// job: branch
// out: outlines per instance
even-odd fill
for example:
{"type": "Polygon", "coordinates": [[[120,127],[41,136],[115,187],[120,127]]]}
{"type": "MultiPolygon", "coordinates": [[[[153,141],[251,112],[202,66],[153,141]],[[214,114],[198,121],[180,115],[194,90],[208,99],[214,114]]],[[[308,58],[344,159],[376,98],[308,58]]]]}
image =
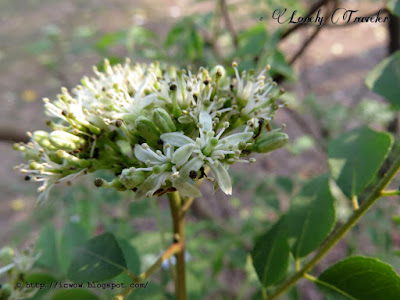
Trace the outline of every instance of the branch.
{"type": "MultiPolygon", "coordinates": [[[[311,6],[306,15],[308,17],[309,17],[315,13],[320,7],[328,3],[331,0],[321,0],[317,2],[312,6],[311,6]]],[[[297,23],[297,24],[287,30],[282,34],[281,39],[282,40],[300,28],[309,23],[297,23]]]]}
{"type": "Polygon", "coordinates": [[[288,65],[293,65],[294,63],[302,54],[311,42],[313,41],[320,31],[322,27],[321,25],[321,27],[317,27],[315,31],[313,33],[303,44],[296,54],[292,57],[288,63],[290,64],[288,65]]]}
{"type": "Polygon", "coordinates": [[[326,145],[322,142],[322,137],[316,134],[304,118],[296,111],[287,107],[286,106],[286,110],[294,121],[296,122],[303,131],[310,134],[314,139],[316,143],[316,144],[320,151],[325,154],[327,149],[326,145]]]}
{"type": "Polygon", "coordinates": [[[353,214],[348,221],[336,230],[323,244],[312,259],[300,270],[290,277],[271,294],[268,299],[271,300],[275,299],[293,286],[297,281],[306,276],[307,273],[330,251],[361,218],[378,199],[382,196],[382,192],[389,184],[400,169],[400,156],[399,149],[396,149],[396,158],[391,167],[377,184],[361,206],[353,214]]]}
{"type": "Polygon", "coordinates": [[[226,27],[228,31],[229,31],[235,47],[235,49],[237,49],[239,44],[237,34],[234,28],[230,18],[227,5],[225,0],[220,0],[220,4],[221,10],[225,24],[226,27]]]}
{"type": "MultiPolygon", "coordinates": [[[[363,23],[355,22],[348,22],[350,23],[338,24],[339,25],[331,24],[326,24],[325,26],[330,28],[343,27],[353,25],[361,24],[363,23]]],[[[374,16],[378,14],[380,10],[381,13],[389,13],[388,9],[385,7],[384,7],[375,12],[363,17],[369,18],[374,16]]]]}
{"type": "MultiPolygon", "coordinates": [[[[162,263],[168,259],[173,255],[183,250],[183,244],[178,242],[171,245],[161,256],[150,268],[138,276],[133,282],[133,284],[137,284],[142,282],[150,276],[155,271],[161,267],[162,263]]],[[[122,300],[127,296],[133,291],[136,289],[134,288],[128,287],[120,294],[115,297],[114,296],[114,300],[122,300]]]]}
{"type": "Polygon", "coordinates": [[[4,129],[0,129],[0,141],[9,142],[22,142],[26,143],[29,142],[29,138],[25,133],[19,132],[13,128],[14,129],[6,128],[2,128],[4,129]]]}

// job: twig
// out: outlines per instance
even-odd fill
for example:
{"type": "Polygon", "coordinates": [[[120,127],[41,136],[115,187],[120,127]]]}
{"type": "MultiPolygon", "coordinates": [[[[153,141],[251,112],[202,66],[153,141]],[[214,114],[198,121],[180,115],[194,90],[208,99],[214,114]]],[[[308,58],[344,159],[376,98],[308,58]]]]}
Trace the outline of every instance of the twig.
{"type": "MultiPolygon", "coordinates": [[[[353,25],[362,24],[364,23],[356,22],[348,22],[350,23],[339,24],[337,25],[333,24],[329,24],[323,25],[326,27],[332,28],[341,27],[349,26],[353,25]]],[[[368,15],[362,17],[368,18],[372,17],[378,14],[380,10],[381,13],[389,13],[388,9],[386,8],[382,8],[377,11],[368,15]]]]}
{"type": "Polygon", "coordinates": [[[230,33],[235,49],[237,49],[239,44],[238,37],[236,32],[231,21],[229,14],[227,5],[225,0],[220,0],[220,4],[221,10],[225,24],[225,25],[227,29],[230,33]]]}
{"type": "Polygon", "coordinates": [[[292,109],[288,108],[286,108],[286,110],[294,121],[298,124],[299,124],[301,129],[306,132],[310,134],[314,139],[318,148],[323,152],[321,153],[326,153],[327,148],[325,144],[322,142],[322,138],[314,132],[314,131],[302,116],[296,111],[292,109]]]}
{"type": "MultiPolygon", "coordinates": [[[[171,245],[161,256],[150,268],[138,276],[133,282],[133,284],[137,284],[142,282],[158,269],[159,269],[164,261],[168,259],[173,255],[182,250],[183,247],[182,243],[177,242],[171,245]]],[[[120,294],[115,297],[114,296],[114,300],[122,300],[127,296],[133,291],[136,289],[134,288],[128,287],[120,294]]]]}
{"type": "MultiPolygon", "coordinates": [[[[321,0],[317,2],[312,6],[310,8],[306,14],[307,17],[309,17],[315,13],[319,8],[327,3],[332,0],[321,0]]],[[[282,34],[281,39],[282,40],[300,28],[309,23],[297,23],[297,24],[287,30],[282,34]]]]}
{"type": "Polygon", "coordinates": [[[288,65],[293,65],[296,60],[300,57],[308,46],[315,38],[318,34],[322,28],[322,25],[321,27],[317,27],[313,33],[303,44],[296,54],[292,57],[288,63],[290,64],[288,65]]]}
{"type": "Polygon", "coordinates": [[[27,143],[29,140],[29,138],[25,133],[19,132],[17,130],[9,128],[4,128],[0,129],[0,141],[9,142],[22,142],[27,143]]]}
{"type": "Polygon", "coordinates": [[[382,192],[389,184],[394,177],[398,172],[400,168],[400,153],[396,148],[396,158],[391,167],[378,183],[372,191],[367,197],[362,205],[353,214],[348,220],[348,221],[336,230],[323,244],[312,259],[308,263],[304,265],[302,269],[298,271],[290,277],[269,296],[269,300],[277,299],[282,294],[293,286],[296,282],[302,278],[330,251],[361,218],[378,199],[382,196],[382,192]]]}

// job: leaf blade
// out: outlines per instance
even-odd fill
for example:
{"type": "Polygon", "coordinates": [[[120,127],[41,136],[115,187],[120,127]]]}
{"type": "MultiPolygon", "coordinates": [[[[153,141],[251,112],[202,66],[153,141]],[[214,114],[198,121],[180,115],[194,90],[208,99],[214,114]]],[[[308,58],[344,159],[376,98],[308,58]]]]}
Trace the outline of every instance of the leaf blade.
{"type": "Polygon", "coordinates": [[[123,252],[114,236],[110,233],[106,233],[92,239],[85,243],[82,247],[78,248],[72,261],[67,275],[70,279],[76,282],[99,281],[115,277],[127,269],[127,267],[123,252]]]}
{"type": "Polygon", "coordinates": [[[360,300],[371,300],[378,299],[393,300],[397,299],[400,294],[400,278],[393,268],[393,267],[377,259],[368,257],[357,256],[345,259],[341,261],[324,271],[317,279],[324,283],[330,285],[343,292],[343,293],[360,300]]]}
{"type": "Polygon", "coordinates": [[[275,284],[281,280],[285,275],[287,271],[289,263],[289,247],[286,234],[286,229],[285,218],[283,217],[268,231],[263,235],[258,238],[251,253],[253,264],[261,284],[265,287],[275,284]]]}
{"type": "MultiPolygon", "coordinates": [[[[386,98],[391,103],[396,105],[400,105],[400,90],[398,87],[398,82],[400,82],[400,51],[396,51],[395,53],[388,57],[384,59],[367,75],[365,82],[366,86],[374,92],[386,98]]],[[[397,6],[400,6],[398,3],[397,6]]]]}
{"type": "Polygon", "coordinates": [[[288,228],[288,236],[296,239],[292,249],[293,256],[297,258],[304,257],[317,248],[331,232],[335,223],[335,212],[334,199],[329,188],[329,176],[325,174],[310,181],[305,185],[299,194],[293,197],[287,218],[288,228]]]}
{"type": "Polygon", "coordinates": [[[360,127],[344,134],[340,136],[329,144],[328,153],[328,161],[332,177],[336,182],[346,196],[350,199],[354,196],[359,195],[371,181],[389,153],[393,140],[390,134],[382,132],[375,131],[367,127],[360,127]]]}

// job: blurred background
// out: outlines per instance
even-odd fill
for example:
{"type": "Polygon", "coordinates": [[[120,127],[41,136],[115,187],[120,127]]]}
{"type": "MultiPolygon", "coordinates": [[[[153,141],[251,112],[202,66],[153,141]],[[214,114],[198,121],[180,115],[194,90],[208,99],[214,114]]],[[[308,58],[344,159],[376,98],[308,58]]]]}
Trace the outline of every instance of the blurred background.
{"type": "MultiPolygon", "coordinates": [[[[358,10],[357,16],[374,15],[381,9],[383,17],[389,15],[384,1],[316,1],[272,0],[232,1],[154,0],[147,1],[97,0],[0,0],[0,153],[0,248],[5,245],[24,246],[35,242],[43,224],[53,224],[61,230],[64,224],[74,218],[83,220],[91,235],[105,231],[112,231],[133,238],[140,254],[156,256],[162,248],[157,226],[170,223],[166,202],[160,199],[130,203],[131,195],[112,191],[98,191],[92,185],[94,176],[90,175],[69,187],[60,186],[53,189],[48,205],[34,209],[37,185],[23,182],[25,177],[12,169],[23,160],[12,148],[13,143],[27,139],[25,132],[46,128],[42,97],[54,99],[62,87],[73,88],[85,74],[91,76],[93,64],[101,67],[102,60],[107,57],[113,64],[123,62],[126,56],[134,62],[150,62],[154,60],[183,67],[223,65],[232,73],[230,66],[233,60],[239,62],[239,68],[260,70],[270,63],[270,73],[287,91],[282,98],[289,106],[277,112],[276,124],[286,124],[291,141],[287,147],[266,156],[257,156],[257,164],[235,166],[230,170],[235,180],[233,197],[228,197],[219,192],[212,196],[212,185],[206,182],[202,186],[204,199],[196,199],[189,218],[188,231],[188,247],[192,263],[188,280],[199,284],[191,287],[200,299],[249,299],[255,296],[256,286],[248,275],[246,253],[238,244],[251,245],[254,232],[260,232],[287,209],[289,200],[306,180],[327,170],[326,151],[329,141],[345,131],[361,124],[398,134],[397,116],[391,105],[365,87],[365,77],[375,65],[399,47],[399,22],[393,15],[390,22],[331,25],[330,20],[320,27],[304,24],[279,24],[271,18],[274,9],[287,7],[288,13],[297,10],[297,16],[314,15],[320,7],[322,14],[329,15],[337,7],[358,10]]],[[[400,257],[393,256],[400,247],[400,237],[397,225],[399,212],[393,210],[393,199],[379,205],[321,263],[320,270],[350,253],[373,254],[400,267],[400,257]]],[[[287,297],[291,299],[321,299],[317,291],[305,281],[287,297]]],[[[338,205],[338,217],[341,221],[348,215],[349,205],[343,196],[338,205]]],[[[154,295],[164,295],[173,286],[161,284],[168,279],[155,277],[160,284],[154,295]]]]}

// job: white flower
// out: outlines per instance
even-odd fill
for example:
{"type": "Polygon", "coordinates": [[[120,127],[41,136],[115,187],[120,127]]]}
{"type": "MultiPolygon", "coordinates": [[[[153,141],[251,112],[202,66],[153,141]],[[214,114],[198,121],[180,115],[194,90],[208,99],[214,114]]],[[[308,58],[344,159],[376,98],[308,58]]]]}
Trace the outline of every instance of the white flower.
{"type": "Polygon", "coordinates": [[[192,139],[179,132],[162,134],[161,139],[166,143],[179,147],[184,147],[191,144],[194,148],[193,153],[196,155],[181,172],[186,176],[191,171],[197,171],[203,166],[209,166],[216,178],[218,184],[222,191],[227,194],[232,194],[232,188],[231,179],[227,171],[228,167],[227,162],[232,163],[236,161],[246,161],[239,158],[241,153],[240,146],[250,140],[253,135],[252,131],[233,134],[224,138],[220,139],[226,128],[230,125],[226,122],[216,137],[213,129],[213,124],[211,116],[206,111],[201,111],[198,124],[199,132],[199,137],[195,140],[192,139]]]}
{"type": "MultiPolygon", "coordinates": [[[[16,144],[15,149],[23,152],[28,163],[18,167],[34,181],[42,181],[43,185],[39,189],[39,203],[47,199],[50,190],[54,184],[72,179],[83,174],[101,169],[111,169],[116,177],[110,183],[98,177],[94,185],[121,190],[135,190],[137,198],[162,194],[177,190],[185,196],[201,196],[200,191],[192,184],[198,179],[197,173],[207,166],[211,169],[221,190],[227,194],[232,194],[232,185],[228,170],[230,165],[237,162],[251,162],[255,159],[243,159],[252,152],[253,144],[262,133],[264,123],[268,123],[281,105],[276,103],[277,98],[282,92],[274,88],[276,84],[271,80],[265,80],[265,70],[258,75],[243,72],[240,76],[236,63],[232,64],[237,78],[230,78],[222,66],[217,66],[210,71],[202,67],[196,72],[169,67],[165,70],[157,63],[146,65],[131,65],[128,59],[124,65],[112,66],[106,59],[102,73],[94,67],[95,76],[82,78],[81,84],[69,91],[63,87],[55,102],[44,98],[46,113],[54,119],[48,122],[52,132],[36,131],[29,144],[16,144]]],[[[282,145],[275,143],[273,149],[282,145]]]]}
{"type": "Polygon", "coordinates": [[[159,150],[155,152],[146,144],[138,145],[135,146],[134,150],[136,158],[145,163],[148,167],[140,168],[136,168],[135,171],[153,172],[142,184],[138,186],[135,197],[140,198],[144,195],[151,196],[155,193],[162,187],[167,186],[168,182],[174,188],[184,195],[189,196],[198,197],[202,195],[199,190],[191,184],[187,182],[189,179],[189,173],[184,171],[184,177],[179,171],[183,165],[190,165],[189,159],[193,151],[194,146],[190,144],[183,145],[175,150],[170,144],[166,143],[163,147],[163,153],[159,150]]]}

